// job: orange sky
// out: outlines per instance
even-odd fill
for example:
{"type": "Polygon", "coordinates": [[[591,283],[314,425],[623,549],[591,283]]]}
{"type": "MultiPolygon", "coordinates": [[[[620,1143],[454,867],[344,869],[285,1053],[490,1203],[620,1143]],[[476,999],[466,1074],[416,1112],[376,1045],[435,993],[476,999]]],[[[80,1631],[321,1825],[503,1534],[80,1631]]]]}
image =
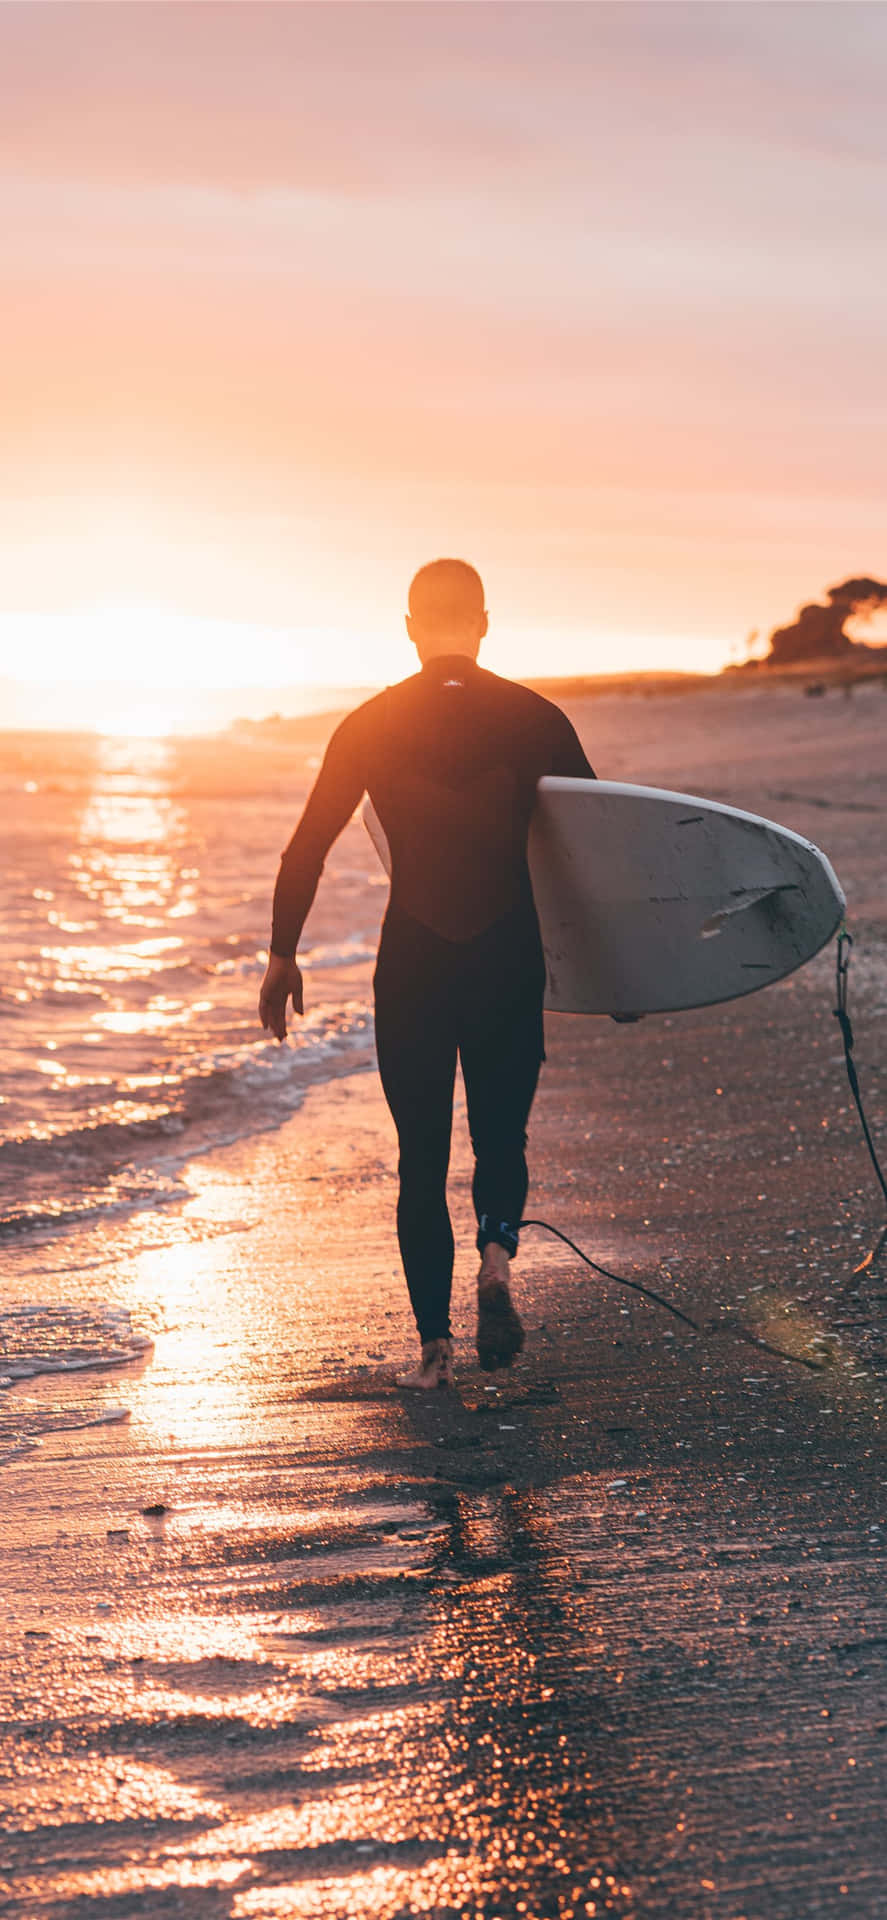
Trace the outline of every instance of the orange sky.
{"type": "Polygon", "coordinates": [[[0,189],[0,368],[4,429],[0,459],[0,676],[106,676],[159,685],[163,660],[194,685],[285,681],[372,682],[411,670],[399,620],[411,571],[435,553],[463,553],[483,571],[492,617],[486,664],[511,672],[591,671],[649,665],[718,667],[754,626],[766,632],[845,574],[887,572],[883,345],[887,10],[867,5],[490,4],[59,5],[0,6],[0,96],[6,157],[0,189]],[[47,641],[43,666],[29,658],[36,633],[47,641]]]}

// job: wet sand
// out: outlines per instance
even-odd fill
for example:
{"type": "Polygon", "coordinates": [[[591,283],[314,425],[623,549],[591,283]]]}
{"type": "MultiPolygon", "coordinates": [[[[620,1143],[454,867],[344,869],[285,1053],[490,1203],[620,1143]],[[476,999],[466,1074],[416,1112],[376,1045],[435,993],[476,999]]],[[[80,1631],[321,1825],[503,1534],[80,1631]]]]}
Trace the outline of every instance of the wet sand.
{"type": "MultiPolygon", "coordinates": [[[[128,1916],[484,1916],[785,1920],[881,1914],[887,1894],[882,1812],[887,1752],[884,1381],[887,1370],[887,1260],[876,1250],[884,1213],[843,1079],[828,952],[788,983],[729,1006],[629,1027],[562,1017],[549,1022],[547,1069],[532,1121],[532,1204],[609,1267],[659,1288],[701,1324],[698,1336],[535,1233],[526,1235],[515,1278],[530,1337],[520,1365],[491,1384],[472,1364],[470,1169],[460,1106],[450,1189],[458,1242],[456,1317],[459,1393],[416,1402],[391,1384],[412,1344],[396,1257],[392,1129],[372,1071],[314,1088],[284,1128],[192,1163],[186,1206],[83,1233],[78,1252],[127,1305],[161,1296],[166,1320],[147,1362],[101,1378],[95,1393],[130,1410],[128,1424],[57,1436],[3,1468],[0,1709],[6,1821],[0,1913],[71,1920],[128,1916]]],[[[876,1136],[886,1137],[887,927],[883,897],[884,695],[812,703],[797,697],[624,701],[575,710],[601,772],[710,793],[778,817],[824,845],[845,884],[857,943],[851,987],[860,1071],[876,1136]]],[[[26,1298],[53,1268],[48,1240],[12,1262],[11,1286],[26,1298]]]]}

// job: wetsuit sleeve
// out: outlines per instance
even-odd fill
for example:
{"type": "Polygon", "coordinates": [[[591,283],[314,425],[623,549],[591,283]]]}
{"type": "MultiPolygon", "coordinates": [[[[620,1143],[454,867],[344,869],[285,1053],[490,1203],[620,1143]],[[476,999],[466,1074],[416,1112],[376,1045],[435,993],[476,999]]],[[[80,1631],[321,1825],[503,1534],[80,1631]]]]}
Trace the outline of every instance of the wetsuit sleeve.
{"type": "Polygon", "coordinates": [[[553,722],[550,750],[550,763],[546,769],[547,773],[565,777],[592,779],[597,777],[593,768],[588,760],[574,727],[562,710],[552,707],[553,722]]]}
{"type": "Polygon", "coordinates": [[[330,847],[351,817],[366,788],[365,730],[357,712],[342,722],[330,740],[320,772],[307,801],[300,821],[282,856],[274,893],[270,952],[285,958],[293,958],[330,847]]]}

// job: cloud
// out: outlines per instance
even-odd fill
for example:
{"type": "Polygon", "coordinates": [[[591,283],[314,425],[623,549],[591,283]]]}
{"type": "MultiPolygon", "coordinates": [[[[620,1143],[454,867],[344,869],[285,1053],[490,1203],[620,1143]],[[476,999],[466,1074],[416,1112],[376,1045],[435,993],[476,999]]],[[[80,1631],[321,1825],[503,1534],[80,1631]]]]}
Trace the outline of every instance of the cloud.
{"type": "Polygon", "coordinates": [[[113,6],[7,4],[0,18],[0,98],[8,169],[39,178],[87,177],[219,184],[241,189],[285,184],[357,194],[483,180],[522,192],[581,189],[598,173],[615,189],[623,176],[646,175],[650,155],[670,175],[682,144],[724,138],[781,151],[883,157],[887,147],[881,81],[887,49],[887,13],[854,0],[837,7],[660,4],[510,4],[508,0],[387,4],[266,4],[264,0],[177,0],[173,5],[113,6]]]}

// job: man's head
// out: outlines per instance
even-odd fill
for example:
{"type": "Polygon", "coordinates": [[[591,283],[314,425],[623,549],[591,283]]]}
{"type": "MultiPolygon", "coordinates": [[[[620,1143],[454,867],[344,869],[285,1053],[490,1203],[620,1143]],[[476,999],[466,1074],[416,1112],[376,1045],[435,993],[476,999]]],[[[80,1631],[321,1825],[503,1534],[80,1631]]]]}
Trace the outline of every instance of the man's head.
{"type": "Polygon", "coordinates": [[[435,656],[459,653],[475,659],[488,625],[482,581],[475,569],[463,561],[455,559],[439,559],[422,567],[411,582],[409,593],[409,612],[406,619],[407,629],[423,664],[435,656]]]}

